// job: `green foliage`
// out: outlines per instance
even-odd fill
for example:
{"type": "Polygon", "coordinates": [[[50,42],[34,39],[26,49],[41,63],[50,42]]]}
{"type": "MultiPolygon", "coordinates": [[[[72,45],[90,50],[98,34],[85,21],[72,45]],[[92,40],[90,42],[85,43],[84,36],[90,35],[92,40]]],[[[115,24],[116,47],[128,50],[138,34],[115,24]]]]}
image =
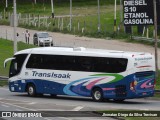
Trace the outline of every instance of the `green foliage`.
{"type": "MultiPolygon", "coordinates": [[[[156,89],[160,90],[160,72],[159,70],[158,79],[156,81],[156,89]]],[[[159,96],[160,98],[160,93],[159,96]]]]}
{"type": "MultiPolygon", "coordinates": [[[[51,12],[51,1],[49,0],[37,0],[37,4],[35,4],[31,1],[33,0],[17,0],[17,8],[18,12],[22,12],[22,13],[26,11],[26,12],[31,13],[29,12],[35,10],[37,12],[38,10],[40,14],[40,12],[39,10],[42,8],[42,9],[46,8],[47,9],[51,12]]],[[[97,5],[97,0],[72,0],[73,7],[74,6],[80,6],[78,7],[84,6],[82,7],[87,6],[93,6],[97,5]]],[[[70,0],[54,0],[54,6],[55,8],[60,7],[69,7],[70,3],[70,0]]],[[[100,0],[100,5],[109,5],[114,4],[114,0],[100,0]]],[[[5,8],[5,0],[0,0],[0,12],[3,12],[5,8]]],[[[7,11],[11,11],[10,12],[13,10],[12,6],[13,8],[13,0],[8,0],[8,7],[7,11]]],[[[119,4],[119,0],[117,0],[117,4],[119,4]]],[[[42,11],[43,13],[43,10],[42,11]]]]}
{"type": "MultiPolygon", "coordinates": [[[[108,37],[122,39],[127,38],[128,40],[129,36],[124,33],[124,27],[120,21],[120,10],[121,12],[120,5],[120,0],[117,0],[117,28],[120,27],[121,29],[116,34],[114,31],[114,24],[113,26],[114,20],[114,0],[100,0],[100,15],[101,31],[100,33],[96,32],[98,31],[98,26],[97,5],[97,0],[72,0],[73,4],[72,13],[73,13],[72,24],[72,29],[70,32],[69,28],[70,18],[68,17],[64,17],[63,22],[64,20],[64,26],[63,30],[59,28],[58,24],[62,25],[62,19],[60,18],[51,19],[51,8],[50,0],[37,0],[37,4],[32,4],[34,3],[30,0],[17,0],[17,12],[21,14],[21,18],[19,26],[24,27],[29,29],[29,28],[37,30],[46,30],[56,32],[60,32],[65,33],[74,34],[82,36],[84,35],[86,36],[99,38],[104,38],[108,37]],[[35,17],[38,22],[38,15],[43,16],[45,16],[44,15],[48,17],[47,21],[49,22],[47,23],[52,23],[47,27],[45,27],[43,23],[44,20],[40,20],[41,25],[39,27],[31,25],[27,25],[28,17],[30,13],[30,17],[34,16],[31,21],[36,20],[34,19],[35,17]],[[84,29],[84,31],[82,34],[82,29],[84,29]],[[79,24],[79,29],[78,26],[78,22],[79,24]]],[[[59,16],[68,15],[70,14],[70,9],[69,0],[54,0],[54,6],[55,16],[59,16]]],[[[153,37],[153,27],[149,27],[149,37],[153,37]]],[[[0,24],[10,25],[8,24],[10,23],[6,20],[0,20],[0,24]]],[[[133,28],[134,35],[136,35],[135,31],[137,31],[137,27],[133,28]]],[[[12,13],[13,9],[12,9],[8,9],[8,12],[12,13]]],[[[9,3],[9,8],[11,8],[11,4],[13,3],[9,3]]]]}
{"type": "Polygon", "coordinates": [[[7,69],[4,69],[3,67],[3,63],[5,59],[13,56],[13,46],[12,48],[13,44],[11,41],[3,40],[5,39],[0,39],[0,75],[5,76],[9,75],[8,74],[9,66],[7,66],[7,69]]]}
{"type": "MultiPolygon", "coordinates": [[[[4,60],[13,56],[13,42],[8,40],[2,39],[0,39],[0,76],[8,76],[9,66],[9,64],[5,70],[3,67],[4,65],[3,64],[4,60]]],[[[23,50],[24,49],[36,47],[33,45],[29,45],[22,42],[18,42],[18,50],[23,50]]]]}
{"type": "Polygon", "coordinates": [[[4,86],[8,85],[8,81],[6,80],[0,80],[0,87],[3,86],[4,86]]]}
{"type": "Polygon", "coordinates": [[[9,25],[9,21],[5,19],[1,19],[3,20],[0,20],[0,25],[9,25]]]}

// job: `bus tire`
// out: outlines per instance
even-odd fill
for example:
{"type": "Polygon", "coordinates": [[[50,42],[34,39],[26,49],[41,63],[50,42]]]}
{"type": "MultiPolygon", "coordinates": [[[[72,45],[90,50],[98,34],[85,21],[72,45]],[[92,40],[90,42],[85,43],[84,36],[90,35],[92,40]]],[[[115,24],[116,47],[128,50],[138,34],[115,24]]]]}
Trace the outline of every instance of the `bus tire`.
{"type": "Polygon", "coordinates": [[[101,89],[99,88],[94,88],[92,91],[92,99],[97,102],[103,101],[104,97],[103,99],[103,93],[101,89]]]}
{"type": "Polygon", "coordinates": [[[36,95],[36,89],[35,85],[31,84],[30,84],[27,86],[27,90],[28,96],[35,97],[36,95]]]}

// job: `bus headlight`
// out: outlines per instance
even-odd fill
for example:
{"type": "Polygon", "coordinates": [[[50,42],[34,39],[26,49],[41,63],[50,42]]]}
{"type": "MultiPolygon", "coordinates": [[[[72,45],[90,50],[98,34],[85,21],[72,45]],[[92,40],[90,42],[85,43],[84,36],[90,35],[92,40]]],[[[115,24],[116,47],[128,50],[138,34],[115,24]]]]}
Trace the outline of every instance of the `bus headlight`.
{"type": "Polygon", "coordinates": [[[11,91],[14,91],[14,87],[11,87],[11,91]]]}
{"type": "Polygon", "coordinates": [[[131,87],[130,86],[130,90],[133,90],[135,88],[131,87]]]}

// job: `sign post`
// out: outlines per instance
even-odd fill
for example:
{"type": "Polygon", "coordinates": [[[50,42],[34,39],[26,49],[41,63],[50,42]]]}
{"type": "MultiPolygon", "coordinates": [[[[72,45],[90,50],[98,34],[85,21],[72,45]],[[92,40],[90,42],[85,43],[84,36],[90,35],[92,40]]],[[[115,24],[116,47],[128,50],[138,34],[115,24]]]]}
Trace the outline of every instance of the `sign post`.
{"type": "Polygon", "coordinates": [[[154,34],[155,40],[155,60],[156,74],[156,78],[158,78],[158,53],[157,49],[158,43],[157,30],[157,7],[156,0],[153,0],[154,8],[154,26],[155,36],[154,34]]]}
{"type": "Polygon", "coordinates": [[[117,22],[116,17],[117,5],[117,0],[115,0],[114,13],[114,32],[116,33],[117,30],[116,23],[117,22]]]}
{"type": "Polygon", "coordinates": [[[6,8],[8,8],[8,0],[6,0],[6,8]]]}
{"type": "Polygon", "coordinates": [[[51,4],[52,14],[52,18],[54,18],[54,8],[53,3],[54,5],[53,0],[51,0],[51,4]]]}
{"type": "Polygon", "coordinates": [[[72,29],[72,0],[70,0],[70,32],[72,29]]]}
{"type": "Polygon", "coordinates": [[[13,32],[14,31],[13,37],[14,35],[13,39],[14,37],[14,53],[18,52],[17,51],[17,31],[16,33],[17,27],[17,23],[16,25],[17,21],[17,15],[16,4],[16,0],[14,0],[13,3],[13,9],[14,13],[13,11],[14,20],[14,24],[13,22],[14,28],[13,32]]]}
{"type": "Polygon", "coordinates": [[[101,30],[100,15],[100,5],[99,0],[97,1],[98,7],[98,32],[102,31],[101,30]]]}

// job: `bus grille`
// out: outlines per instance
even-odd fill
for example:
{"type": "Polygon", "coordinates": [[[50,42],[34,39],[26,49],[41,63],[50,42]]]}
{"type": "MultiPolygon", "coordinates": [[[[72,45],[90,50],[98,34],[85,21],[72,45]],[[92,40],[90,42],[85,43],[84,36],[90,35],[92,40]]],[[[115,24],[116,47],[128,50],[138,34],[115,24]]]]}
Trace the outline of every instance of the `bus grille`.
{"type": "Polygon", "coordinates": [[[114,87],[116,87],[115,94],[116,92],[116,97],[126,97],[127,95],[126,89],[126,85],[118,85],[114,87]]]}
{"type": "Polygon", "coordinates": [[[147,71],[143,72],[136,72],[135,75],[136,78],[147,77],[148,77],[153,75],[153,71],[147,71]]]}

